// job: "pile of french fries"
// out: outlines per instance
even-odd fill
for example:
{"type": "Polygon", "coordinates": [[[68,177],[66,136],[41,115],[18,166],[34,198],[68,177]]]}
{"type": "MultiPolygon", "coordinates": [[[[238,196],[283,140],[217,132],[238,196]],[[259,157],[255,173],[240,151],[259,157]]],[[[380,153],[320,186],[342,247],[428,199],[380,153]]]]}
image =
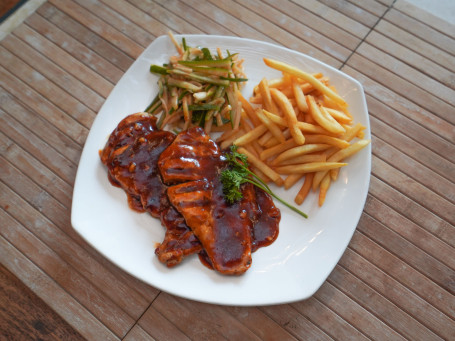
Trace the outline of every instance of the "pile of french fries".
{"type": "Polygon", "coordinates": [[[239,128],[224,132],[218,140],[223,150],[233,144],[239,147],[238,151],[246,155],[254,173],[266,182],[273,182],[288,189],[304,178],[303,183],[294,201],[299,205],[303,203],[311,189],[315,192],[319,190],[319,206],[323,205],[331,182],[337,180],[339,169],[347,164],[345,160],[369,144],[370,140],[364,139],[364,125],[354,123],[347,104],[330,83],[328,78],[319,73],[311,74],[279,61],[264,58],[265,65],[282,72],[282,78],[268,80],[264,78],[255,88],[253,96],[248,102],[239,91],[238,95],[242,106],[242,112],[239,128]]]}

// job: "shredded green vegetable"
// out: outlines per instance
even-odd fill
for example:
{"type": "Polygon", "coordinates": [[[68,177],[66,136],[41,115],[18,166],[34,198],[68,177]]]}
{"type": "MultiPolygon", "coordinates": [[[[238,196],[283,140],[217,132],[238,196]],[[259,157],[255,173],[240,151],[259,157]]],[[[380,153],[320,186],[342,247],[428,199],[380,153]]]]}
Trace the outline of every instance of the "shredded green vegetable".
{"type": "Polygon", "coordinates": [[[177,128],[181,130],[196,125],[203,127],[209,133],[213,125],[222,126],[229,123],[232,129],[238,124],[241,113],[241,106],[238,100],[237,92],[248,79],[244,77],[242,63],[237,54],[226,53],[226,57],[221,56],[220,51],[213,53],[206,47],[188,47],[186,40],[182,37],[182,43],[175,46],[181,53],[170,58],[169,63],[161,65],[150,65],[150,72],[159,76],[158,84],[159,90],[158,94],[150,104],[145,111],[154,115],[160,115],[157,126],[161,129],[167,126],[171,129],[177,128]]]}

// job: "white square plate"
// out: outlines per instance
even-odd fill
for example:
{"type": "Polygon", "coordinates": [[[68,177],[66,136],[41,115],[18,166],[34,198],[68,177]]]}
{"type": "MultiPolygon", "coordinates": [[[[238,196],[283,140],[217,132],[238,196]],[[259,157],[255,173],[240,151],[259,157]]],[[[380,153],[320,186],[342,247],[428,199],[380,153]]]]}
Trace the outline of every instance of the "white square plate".
{"type": "MultiPolygon", "coordinates": [[[[139,214],[129,209],[125,192],[109,183],[106,169],[100,162],[98,151],[103,148],[109,135],[121,120],[128,115],[145,109],[157,92],[157,77],[149,72],[150,65],[166,63],[171,55],[176,55],[175,49],[167,35],[156,39],[141,55],[128,70],[113,90],[95,119],[84,147],[77,173],[72,204],[72,224],[75,230],[103,255],[121,268],[154,287],[175,295],[204,302],[231,305],[265,305],[291,302],[308,298],[320,287],[340,259],[352,236],[363,210],[368,190],[371,166],[371,149],[370,145],[349,159],[349,164],[341,169],[339,179],[332,184],[323,207],[318,207],[316,194],[311,193],[300,208],[310,216],[306,220],[278,203],[282,216],[279,237],[273,244],[254,253],[252,266],[245,274],[236,277],[221,275],[204,267],[194,254],[177,267],[169,269],[159,262],[154,253],[156,244],[162,241],[165,232],[159,221],[147,214],[139,214]]],[[[313,58],[291,50],[264,42],[225,36],[185,35],[188,46],[209,47],[213,52],[217,47],[240,55],[245,60],[244,67],[249,80],[242,92],[247,99],[251,96],[253,87],[264,77],[271,78],[280,77],[280,73],[264,65],[262,58],[267,57],[285,62],[309,72],[320,72],[329,77],[331,82],[348,104],[355,121],[366,125],[365,137],[370,138],[369,118],[363,89],[360,83],[349,76],[313,58]]],[[[276,193],[292,203],[299,186],[288,191],[278,188],[272,188],[276,193]]]]}

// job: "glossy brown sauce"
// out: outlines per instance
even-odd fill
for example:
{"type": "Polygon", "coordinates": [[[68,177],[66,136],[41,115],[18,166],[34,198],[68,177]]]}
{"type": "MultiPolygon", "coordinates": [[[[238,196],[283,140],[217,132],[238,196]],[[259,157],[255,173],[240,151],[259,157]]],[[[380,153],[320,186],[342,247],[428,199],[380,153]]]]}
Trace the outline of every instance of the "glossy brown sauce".
{"type": "Polygon", "coordinates": [[[155,251],[160,261],[170,267],[179,264],[186,256],[197,253],[204,264],[226,274],[240,274],[247,270],[251,263],[251,253],[264,246],[270,245],[277,238],[280,213],[268,194],[248,183],[242,186],[243,199],[233,204],[229,204],[225,201],[219,175],[227,165],[217,144],[199,128],[193,128],[176,136],[171,133],[157,130],[155,118],[142,114],[133,114],[124,119],[112,133],[104,149],[100,153],[101,160],[108,168],[108,176],[112,185],[123,188],[127,193],[129,206],[134,210],[140,212],[146,211],[156,217],[160,217],[162,225],[166,227],[165,238],[155,251]]]}

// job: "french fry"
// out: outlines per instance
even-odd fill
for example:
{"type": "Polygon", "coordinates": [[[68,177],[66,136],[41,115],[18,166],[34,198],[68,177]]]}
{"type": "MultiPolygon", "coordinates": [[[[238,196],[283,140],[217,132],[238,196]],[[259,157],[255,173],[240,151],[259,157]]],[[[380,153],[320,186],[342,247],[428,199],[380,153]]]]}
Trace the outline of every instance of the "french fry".
{"type": "Polygon", "coordinates": [[[255,128],[242,136],[240,136],[235,140],[233,144],[240,146],[247,144],[255,140],[269,130],[267,128],[265,125],[260,125],[255,128]]]}
{"type": "Polygon", "coordinates": [[[350,124],[352,122],[352,118],[347,115],[343,112],[335,109],[325,107],[326,111],[336,120],[340,123],[350,124]]]}
{"type": "Polygon", "coordinates": [[[371,141],[372,140],[359,140],[348,147],[340,150],[336,153],[329,157],[327,161],[330,162],[337,162],[343,160],[348,157],[356,153],[360,150],[367,146],[371,141]]]}
{"type": "Polygon", "coordinates": [[[299,84],[296,77],[293,77],[292,87],[295,99],[298,107],[300,111],[304,112],[308,112],[308,106],[306,102],[305,96],[300,85],[299,84]]]}
{"type": "Polygon", "coordinates": [[[277,185],[282,186],[284,182],[280,175],[268,166],[267,165],[245,149],[245,148],[242,147],[238,149],[238,152],[246,155],[249,162],[253,165],[259,169],[277,185]]]}
{"type": "Polygon", "coordinates": [[[325,162],[327,158],[326,159],[326,155],[322,154],[307,154],[299,156],[298,156],[294,158],[283,161],[278,164],[280,166],[288,165],[299,164],[314,162],[325,162]]]}
{"type": "Polygon", "coordinates": [[[284,188],[287,189],[291,188],[294,184],[298,182],[304,175],[305,174],[301,174],[297,173],[298,174],[292,174],[288,175],[284,181],[284,188]]]}
{"type": "Polygon", "coordinates": [[[297,68],[281,62],[272,59],[264,58],[265,64],[277,70],[291,74],[305,80],[309,83],[313,85],[314,88],[318,90],[332,99],[342,107],[347,107],[347,104],[344,99],[331,89],[325,85],[319,80],[312,75],[301,70],[297,68]]]}
{"type": "Polygon", "coordinates": [[[331,169],[342,167],[347,165],[347,163],[331,162],[311,162],[313,163],[300,164],[296,165],[284,166],[276,167],[275,169],[277,173],[282,174],[305,173],[324,171],[327,171],[331,169]]]}
{"type": "Polygon", "coordinates": [[[248,117],[251,121],[255,127],[259,126],[261,123],[256,116],[254,112],[254,108],[251,105],[243,96],[240,91],[237,91],[237,94],[240,101],[242,105],[242,107],[245,111],[248,117]]]}
{"type": "MultiPolygon", "coordinates": [[[[224,132],[219,139],[224,146],[233,143],[240,146],[239,151],[247,156],[252,171],[265,181],[272,181],[288,190],[303,178],[304,182],[294,200],[298,205],[302,204],[311,189],[318,191],[318,205],[323,206],[331,183],[336,180],[340,169],[347,164],[344,160],[366,146],[370,140],[363,140],[365,125],[353,123],[353,117],[347,108],[347,104],[330,83],[329,78],[320,73],[310,74],[282,62],[264,58],[264,62],[269,66],[282,72],[282,77],[269,80],[264,78],[254,89],[253,95],[249,102],[238,92],[238,105],[241,109],[241,116],[233,116],[235,126],[241,123],[235,133],[224,132]],[[349,144],[356,137],[362,140],[349,144]],[[250,103],[258,104],[258,108],[254,108],[250,103]],[[240,134],[239,129],[243,130],[240,134]]],[[[236,113],[235,103],[231,112],[236,113]]]]}
{"type": "Polygon", "coordinates": [[[301,205],[307,196],[311,188],[311,186],[313,179],[314,173],[309,173],[305,174],[305,179],[303,184],[301,188],[295,198],[295,202],[299,205],[301,205]]]}
{"type": "Polygon", "coordinates": [[[288,99],[283,93],[276,89],[270,89],[271,94],[273,98],[277,103],[283,112],[284,116],[285,116],[288,123],[288,127],[290,130],[292,136],[298,145],[302,145],[305,143],[305,139],[301,131],[297,126],[297,118],[294,110],[291,104],[288,99]]]}
{"type": "Polygon", "coordinates": [[[321,182],[318,202],[319,206],[322,206],[325,200],[326,196],[326,194],[330,186],[331,179],[328,173],[326,175],[321,182]]]}
{"type": "MultiPolygon", "coordinates": [[[[326,134],[334,135],[323,128],[319,126],[300,121],[297,122],[297,127],[303,132],[317,134],[326,134]]],[[[284,118],[269,112],[263,109],[263,113],[273,122],[279,125],[283,126],[288,127],[288,123],[284,118]]]]}
{"type": "Polygon", "coordinates": [[[227,148],[232,145],[235,140],[245,135],[245,132],[241,129],[237,130],[236,129],[236,133],[226,139],[220,144],[221,150],[223,150],[227,148]]]}
{"type": "Polygon", "coordinates": [[[349,147],[349,142],[346,141],[342,139],[336,138],[331,136],[323,135],[317,134],[319,135],[307,135],[306,138],[306,143],[312,144],[316,143],[320,143],[327,144],[334,146],[341,149],[349,147]]]}
{"type": "Polygon", "coordinates": [[[262,103],[264,108],[269,111],[274,113],[278,113],[278,109],[276,105],[272,99],[270,90],[268,84],[267,79],[263,78],[259,84],[259,92],[262,98],[262,103]]]}
{"type": "Polygon", "coordinates": [[[337,134],[345,133],[345,129],[332,117],[324,111],[324,108],[319,106],[316,102],[313,96],[307,95],[306,97],[309,110],[314,120],[325,129],[330,132],[337,134]]]}
{"type": "Polygon", "coordinates": [[[290,139],[282,143],[270,148],[266,149],[260,154],[260,158],[261,160],[265,160],[285,151],[289,149],[297,146],[297,145],[293,139],[290,139]]]}
{"type": "MultiPolygon", "coordinates": [[[[327,162],[337,162],[341,161],[350,156],[356,153],[360,150],[367,146],[370,142],[370,140],[360,140],[346,148],[338,151],[332,155],[327,159],[327,162]]],[[[327,169],[323,171],[318,171],[315,175],[313,181],[313,190],[316,190],[322,180],[327,173],[327,169]]]]}
{"type": "Polygon", "coordinates": [[[306,154],[317,152],[326,149],[330,147],[330,145],[326,144],[305,144],[307,145],[298,146],[287,150],[282,153],[269,163],[273,166],[280,164],[280,162],[300,156],[306,154]]]}
{"type": "Polygon", "coordinates": [[[259,119],[268,129],[277,140],[282,143],[286,140],[280,128],[274,123],[265,115],[263,113],[261,109],[258,109],[255,111],[256,115],[259,119]]]}

